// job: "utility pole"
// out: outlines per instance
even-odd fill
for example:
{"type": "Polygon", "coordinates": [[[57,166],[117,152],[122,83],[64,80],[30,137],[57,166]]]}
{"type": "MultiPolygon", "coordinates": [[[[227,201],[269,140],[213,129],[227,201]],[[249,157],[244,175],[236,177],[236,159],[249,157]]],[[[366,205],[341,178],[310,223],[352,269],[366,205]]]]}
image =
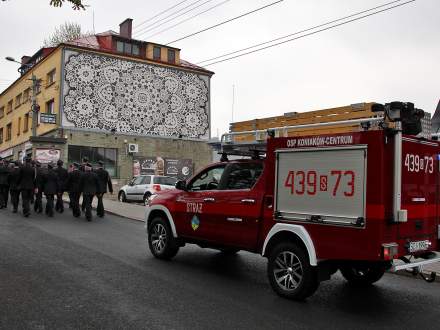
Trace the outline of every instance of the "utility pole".
{"type": "Polygon", "coordinates": [[[31,101],[32,121],[32,136],[35,137],[37,136],[38,112],[40,110],[38,109],[38,105],[36,99],[37,90],[38,86],[38,82],[37,78],[33,72],[32,74],[32,79],[31,77],[32,83],[32,94],[31,101]]]}

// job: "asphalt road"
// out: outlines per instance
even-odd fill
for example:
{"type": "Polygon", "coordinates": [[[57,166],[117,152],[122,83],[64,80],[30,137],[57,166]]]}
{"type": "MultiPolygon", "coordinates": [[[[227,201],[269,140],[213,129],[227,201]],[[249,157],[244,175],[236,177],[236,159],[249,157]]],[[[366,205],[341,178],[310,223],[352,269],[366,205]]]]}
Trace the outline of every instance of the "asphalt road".
{"type": "Polygon", "coordinates": [[[356,289],[348,286],[340,275],[336,274],[331,281],[322,283],[317,293],[305,302],[299,303],[282,299],[273,293],[266,278],[266,261],[260,256],[240,252],[237,256],[227,257],[213,250],[189,246],[182,249],[173,261],[167,262],[154,259],[146,249],[143,223],[111,216],[88,223],[83,219],[74,219],[69,213],[51,218],[33,215],[28,219],[5,210],[0,210],[0,329],[9,329],[356,329],[371,328],[440,329],[440,283],[428,284],[421,280],[389,274],[375,286],[368,289],[356,289]]]}

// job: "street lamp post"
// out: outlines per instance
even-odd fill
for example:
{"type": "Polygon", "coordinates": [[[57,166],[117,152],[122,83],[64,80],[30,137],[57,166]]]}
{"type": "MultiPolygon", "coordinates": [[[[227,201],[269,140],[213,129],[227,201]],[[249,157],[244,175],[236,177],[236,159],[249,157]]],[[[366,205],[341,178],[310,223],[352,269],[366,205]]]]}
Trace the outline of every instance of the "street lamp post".
{"type": "MultiPolygon", "coordinates": [[[[32,78],[31,76],[32,84],[32,93],[31,100],[32,122],[32,136],[35,137],[37,136],[37,125],[39,108],[36,99],[37,90],[38,86],[38,82],[37,78],[33,72],[32,73],[32,78]]],[[[27,66],[29,69],[32,65],[28,64],[24,64],[24,65],[18,61],[17,61],[12,57],[5,57],[6,60],[20,64],[22,66],[27,66]]]]}

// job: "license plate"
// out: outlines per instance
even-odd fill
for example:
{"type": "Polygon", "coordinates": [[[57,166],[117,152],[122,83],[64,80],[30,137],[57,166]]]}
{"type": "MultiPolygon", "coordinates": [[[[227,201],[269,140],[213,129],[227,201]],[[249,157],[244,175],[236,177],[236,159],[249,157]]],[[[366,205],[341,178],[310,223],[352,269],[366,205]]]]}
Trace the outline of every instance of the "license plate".
{"type": "Polygon", "coordinates": [[[420,241],[410,242],[409,247],[409,251],[410,253],[420,251],[427,250],[431,244],[430,241],[426,240],[422,241],[420,241]]]}

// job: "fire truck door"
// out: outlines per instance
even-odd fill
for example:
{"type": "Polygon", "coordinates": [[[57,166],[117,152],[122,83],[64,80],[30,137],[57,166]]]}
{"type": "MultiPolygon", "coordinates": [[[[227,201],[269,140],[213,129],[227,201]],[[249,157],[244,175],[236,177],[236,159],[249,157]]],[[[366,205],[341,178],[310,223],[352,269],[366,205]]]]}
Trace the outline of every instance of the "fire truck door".
{"type": "Polygon", "coordinates": [[[225,204],[218,216],[218,240],[228,245],[247,249],[251,249],[255,246],[257,239],[259,224],[262,214],[262,193],[254,188],[256,183],[259,178],[263,168],[262,162],[248,162],[244,163],[232,163],[227,166],[223,175],[220,185],[221,189],[217,194],[221,194],[225,204]]]}
{"type": "Polygon", "coordinates": [[[438,150],[437,144],[404,137],[403,139],[402,170],[402,195],[401,208],[407,210],[408,214],[408,218],[407,222],[399,223],[399,236],[410,241],[420,241],[429,238],[436,239],[438,229],[437,206],[437,198],[438,174],[439,168],[437,156],[438,150]]]}
{"type": "Polygon", "coordinates": [[[178,209],[177,214],[177,230],[180,235],[193,239],[213,242],[217,241],[218,231],[218,220],[219,214],[224,208],[224,195],[220,193],[218,185],[226,165],[222,165],[209,168],[200,173],[188,183],[187,190],[179,195],[176,200],[176,205],[178,209]]]}

